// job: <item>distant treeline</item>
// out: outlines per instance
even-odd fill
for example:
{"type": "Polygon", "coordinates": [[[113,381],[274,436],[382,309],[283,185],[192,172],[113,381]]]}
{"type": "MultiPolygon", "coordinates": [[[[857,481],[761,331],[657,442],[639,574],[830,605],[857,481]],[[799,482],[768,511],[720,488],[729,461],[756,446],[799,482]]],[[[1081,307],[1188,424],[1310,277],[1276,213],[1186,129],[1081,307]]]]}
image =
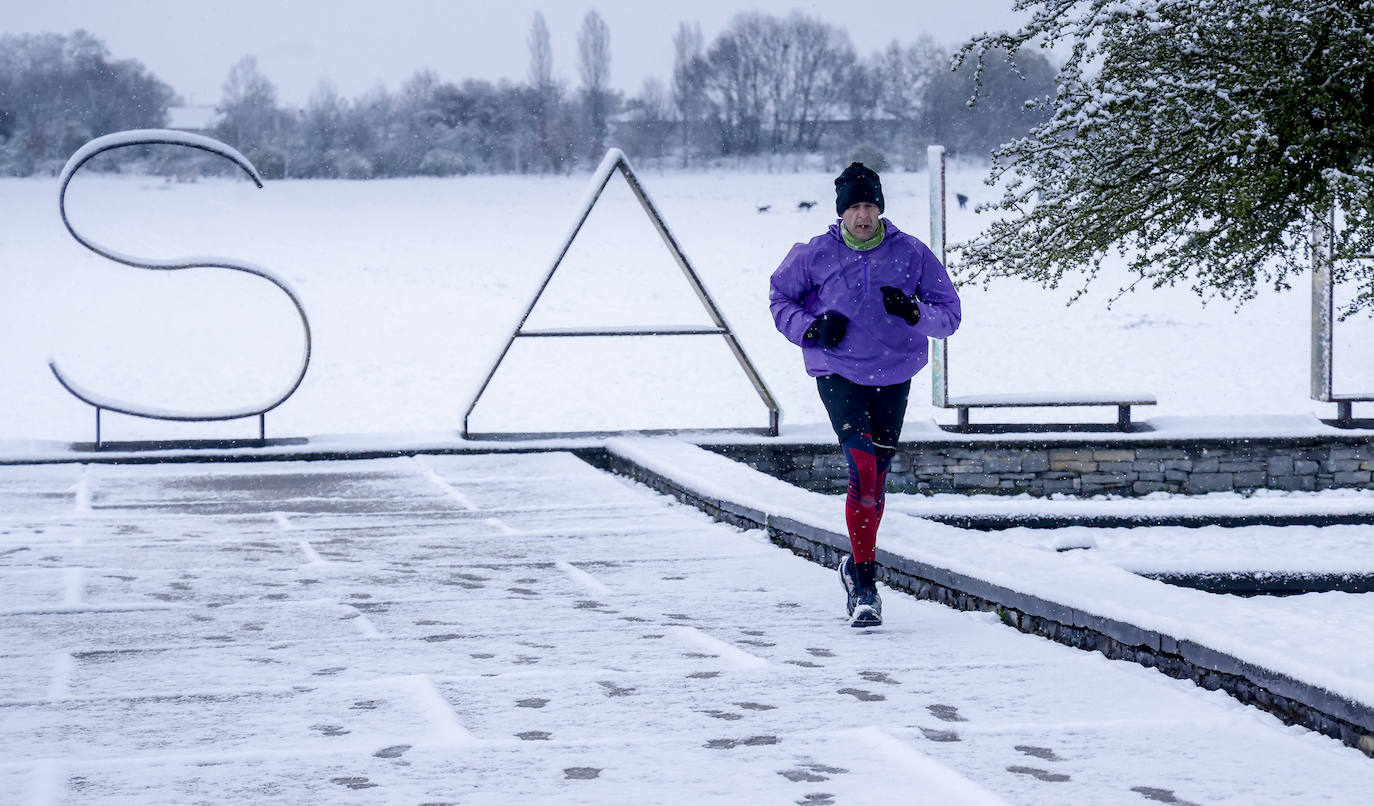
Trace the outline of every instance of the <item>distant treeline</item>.
{"type": "MultiPolygon", "coordinates": [[[[579,83],[572,88],[554,79],[549,31],[542,14],[536,14],[528,34],[529,73],[525,82],[443,79],[428,70],[418,71],[395,93],[379,88],[349,101],[325,81],[300,110],[280,104],[275,87],[250,56],[235,64],[226,79],[215,125],[204,132],[242,150],[266,177],[364,178],[421,175],[566,172],[595,163],[607,146],[617,145],[638,161],[694,167],[763,156],[819,154],[830,164],[857,158],[880,167],[920,168],[927,143],[940,143],[956,154],[985,158],[996,145],[1025,135],[1046,113],[1027,109],[1026,100],[1054,95],[1056,69],[1039,53],[1021,53],[1014,68],[998,57],[988,59],[975,106],[973,69],[950,70],[950,51],[925,37],[860,58],[843,29],[795,12],[785,19],[761,13],[741,14],[708,46],[697,25],[681,23],[673,37],[674,65],[669,81],[651,77],[631,97],[610,88],[610,31],[594,10],[586,15],[577,34],[579,83]]],[[[76,148],[95,136],[125,129],[165,126],[176,99],[172,89],[135,60],[113,61],[103,42],[79,30],[72,34],[0,35],[0,174],[54,174],[76,148]]],[[[152,170],[198,172],[206,162],[196,157],[120,153],[152,170]]]]}

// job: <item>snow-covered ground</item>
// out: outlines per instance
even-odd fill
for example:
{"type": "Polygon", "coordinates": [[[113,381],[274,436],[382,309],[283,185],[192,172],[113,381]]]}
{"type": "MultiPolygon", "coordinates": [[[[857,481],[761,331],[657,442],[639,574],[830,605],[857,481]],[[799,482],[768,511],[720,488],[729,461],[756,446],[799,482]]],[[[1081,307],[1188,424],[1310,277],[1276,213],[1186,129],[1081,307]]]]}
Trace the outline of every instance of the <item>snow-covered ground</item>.
{"type": "Polygon", "coordinates": [[[24,804],[804,803],[1095,804],[1346,804],[1360,802],[1374,785],[1374,765],[1358,752],[1183,681],[1021,634],[986,614],[967,614],[886,592],[884,628],[856,631],[844,625],[841,588],[833,573],[780,550],[761,533],[741,532],[561,453],[328,462],[0,467],[0,802],[24,804]]]}
{"type": "MultiPolygon", "coordinates": [[[[1188,685],[1021,636],[981,619],[889,596],[890,641],[875,644],[839,628],[830,573],[580,467],[571,459],[492,457],[328,465],[314,462],[291,483],[281,466],[0,468],[0,743],[0,802],[150,802],[198,801],[350,802],[446,800],[474,779],[518,780],[528,800],[674,802],[675,787],[694,786],[695,800],[897,801],[918,778],[958,802],[1115,803],[1137,798],[1192,803],[1349,803],[1370,787],[1367,759],[1188,685]],[[744,627],[738,605],[768,610],[769,627],[744,627]]],[[[291,282],[312,317],[314,361],[300,391],[266,420],[269,437],[305,436],[338,449],[452,446],[467,405],[547,269],[586,192],[586,176],[252,184],[78,175],[68,201],[76,227],[118,251],[154,257],[217,255],[264,265],[291,282]]],[[[45,367],[50,355],[77,381],[104,394],[164,408],[219,410],[269,397],[291,378],[302,335],[289,300],[264,280],[213,269],[160,274],[118,266],[84,251],[61,228],[53,180],[0,180],[0,379],[0,456],[48,459],[93,436],[93,412],[63,391],[45,367]]],[[[1117,283],[1107,277],[1084,302],[1065,308],[1068,293],[1011,282],[963,287],[965,325],[952,341],[951,393],[1151,390],[1160,404],[1134,413],[1172,436],[1312,434],[1335,407],[1308,399],[1308,291],[1268,292],[1238,311],[1223,301],[1204,306],[1184,288],[1141,292],[1104,307],[1117,283]]],[[[473,431],[764,426],[766,411],[718,338],[520,340],[473,415],[473,431]]],[[[767,314],[767,278],[789,246],[832,222],[829,174],[649,174],[643,182],[783,408],[785,435],[830,439],[813,384],[767,314]]],[[[1364,527],[1009,531],[996,538],[1080,573],[1188,570],[1371,571],[1364,527]],[[1053,549],[1090,541],[1096,549],[1063,555],[1053,549]]],[[[705,324],[708,320],[631,194],[617,175],[530,320],[530,326],[705,324]]],[[[1374,632],[1370,595],[1323,594],[1197,609],[1199,627],[1252,645],[1269,625],[1319,624],[1308,639],[1348,638],[1337,658],[1300,658],[1311,669],[1359,666],[1374,632]]],[[[1358,494],[1080,503],[1083,507],[1158,512],[1367,509],[1358,494]]],[[[1337,325],[1337,391],[1374,391],[1374,324],[1365,318],[1337,325]]],[[[257,436],[253,421],[186,425],[105,415],[105,440],[257,436]]],[[[927,235],[925,174],[885,175],[889,217],[901,228],[927,235]]],[[[923,371],[908,414],[907,436],[933,435],[954,413],[930,408],[923,371]]],[[[953,169],[949,190],[984,199],[981,169],[953,169]]],[[[892,497],[893,522],[950,501],[892,497]]],[[[1112,419],[1112,411],[1040,410],[1027,420],[1112,419]]],[[[952,241],[977,231],[978,218],[950,203],[952,241]]],[[[964,509],[1080,505],[961,498],[964,509]]],[[[894,531],[879,544],[898,551],[939,549],[894,531]]],[[[1269,658],[1293,651],[1281,641],[1261,647],[1269,658]]],[[[938,528],[959,557],[958,531],[938,528]]]]}
{"type": "MultiPolygon", "coordinates": [[[[314,359],[300,391],[267,419],[270,436],[457,431],[471,398],[545,274],[587,191],[587,176],[271,182],[260,191],[244,179],[184,183],[80,173],[69,192],[69,211],[80,232],[122,252],[153,257],[216,255],[261,264],[287,279],[303,298],[314,331],[314,359]]],[[[300,345],[300,326],[286,296],[261,279],[222,270],[146,272],[100,259],[71,240],[59,220],[53,179],[0,179],[0,315],[7,343],[0,356],[0,439],[90,440],[93,412],[61,389],[45,367],[50,355],[78,382],[103,394],[163,408],[220,410],[270,397],[291,379],[300,345]]],[[[1136,418],[1334,414],[1334,406],[1309,400],[1308,291],[1268,292],[1238,311],[1223,300],[1204,306],[1186,288],[1138,292],[1106,307],[1121,278],[1106,276],[1084,302],[1065,308],[1071,289],[1049,290],[1013,281],[963,286],[965,325],[950,343],[952,394],[1140,390],[1157,394],[1159,406],[1137,409],[1136,418]]],[[[720,338],[518,340],[473,416],[472,431],[766,425],[766,413],[720,338]]],[[[644,184],[784,410],[784,428],[826,421],[796,348],[775,332],[767,308],[768,277],[792,243],[817,235],[834,219],[831,175],[722,173],[645,173],[644,184]]],[[[623,181],[617,174],[531,317],[530,326],[706,324],[706,316],[623,181]]],[[[1374,391],[1374,322],[1363,318],[1337,325],[1337,391],[1374,391]]],[[[107,440],[256,435],[253,421],[184,425],[111,416],[104,422],[107,440]]],[[[884,177],[890,220],[921,237],[929,236],[926,174],[891,172],[884,177]]],[[[993,191],[982,185],[983,168],[950,169],[950,242],[975,234],[982,222],[970,208],[993,191]],[[952,202],[954,191],[973,197],[966,211],[952,202]]],[[[953,422],[953,412],[929,407],[928,372],[918,376],[908,423],[953,422]]],[[[1023,412],[1030,420],[1112,419],[1112,411],[1046,410],[1023,412]]]]}
{"type": "MultiPolygon", "coordinates": [[[[1135,572],[1192,570],[1215,571],[1219,553],[1206,547],[1207,534],[1188,529],[1136,530],[1122,542],[1113,530],[1105,530],[1107,550],[1059,551],[1070,546],[1092,546],[1096,530],[1062,529],[1037,532],[981,533],[916,519],[895,510],[885,514],[877,551],[879,563],[897,563],[886,554],[1088,614],[1196,644],[1305,683],[1367,707],[1374,702],[1367,671],[1374,663],[1374,594],[1311,594],[1280,598],[1219,595],[1174,586],[1139,576],[1135,572]],[[1181,558],[1165,568],[1150,567],[1171,551],[1182,547],[1181,558]]],[[[846,548],[838,498],[803,490],[710,451],[674,438],[642,438],[609,440],[608,449],[706,499],[721,500],[762,513],[756,519],[779,518],[830,531],[838,548],[846,548]]],[[[1261,570],[1265,557],[1273,555],[1280,571],[1328,571],[1342,563],[1355,572],[1364,567],[1363,558],[1355,559],[1367,541],[1342,539],[1342,531],[1326,532],[1323,539],[1313,540],[1314,529],[1270,529],[1266,540],[1232,560],[1237,571],[1261,570]]],[[[1233,538],[1232,547],[1254,540],[1258,529],[1233,538]]]]}

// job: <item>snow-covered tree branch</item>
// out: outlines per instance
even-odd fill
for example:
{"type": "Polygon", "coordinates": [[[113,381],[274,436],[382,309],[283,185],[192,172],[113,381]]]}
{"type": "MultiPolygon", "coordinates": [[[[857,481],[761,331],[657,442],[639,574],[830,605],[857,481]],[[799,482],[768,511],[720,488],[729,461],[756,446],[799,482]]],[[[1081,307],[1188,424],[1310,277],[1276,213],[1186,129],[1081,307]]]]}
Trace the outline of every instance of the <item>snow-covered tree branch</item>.
{"type": "Polygon", "coordinates": [[[967,277],[1020,276],[1054,287],[1069,273],[1083,273],[1081,294],[1113,252],[1125,256],[1132,274],[1125,287],[1188,284],[1200,295],[1247,301],[1263,283],[1282,289],[1310,266],[1308,228],[1333,208],[1339,211],[1334,237],[1337,281],[1357,283],[1357,294],[1345,313],[1374,309],[1374,261],[1348,260],[1374,249],[1374,50],[1374,0],[1018,0],[1016,8],[1032,20],[1019,31],[980,35],[965,45],[957,59],[982,64],[995,50],[1014,55],[1023,48],[1068,46],[1055,96],[1030,100],[1051,114],[1026,137],[1006,144],[995,152],[991,181],[1005,182],[1002,198],[988,206],[1000,219],[960,250],[967,277]]]}

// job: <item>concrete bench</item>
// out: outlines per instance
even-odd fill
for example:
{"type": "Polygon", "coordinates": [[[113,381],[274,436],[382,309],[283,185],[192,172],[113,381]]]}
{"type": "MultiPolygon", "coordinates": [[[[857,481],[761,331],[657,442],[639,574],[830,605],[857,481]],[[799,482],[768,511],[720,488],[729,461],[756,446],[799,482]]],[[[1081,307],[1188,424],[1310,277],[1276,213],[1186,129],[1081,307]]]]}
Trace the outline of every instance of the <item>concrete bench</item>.
{"type": "Polygon", "coordinates": [[[1025,393],[1010,393],[945,397],[943,401],[935,401],[943,407],[957,409],[959,427],[969,427],[969,410],[975,408],[1018,408],[1116,406],[1118,411],[1117,428],[1127,431],[1131,425],[1131,407],[1141,405],[1155,405],[1157,401],[1154,395],[1143,393],[1077,393],[1060,395],[1025,393]]]}
{"type": "Polygon", "coordinates": [[[1337,412],[1336,425],[1343,427],[1352,427],[1356,424],[1353,414],[1353,402],[1374,402],[1374,394],[1328,394],[1314,395],[1313,399],[1322,402],[1337,403],[1337,412]]]}
{"type": "MultiPolygon", "coordinates": [[[[969,410],[973,408],[1013,408],[1116,406],[1118,411],[1117,426],[1122,432],[1131,428],[1130,407],[1138,405],[1154,405],[1158,402],[1153,394],[1121,393],[1065,393],[1053,394],[1013,393],[953,396],[948,395],[950,363],[947,339],[930,338],[930,363],[932,386],[932,404],[937,407],[958,409],[958,428],[969,429],[969,410]]],[[[930,248],[941,263],[945,263],[945,235],[946,231],[945,208],[946,195],[945,166],[946,155],[943,146],[933,145],[927,148],[929,172],[929,205],[931,224],[930,248]]]]}
{"type": "MultiPolygon", "coordinates": [[[[1353,415],[1353,403],[1358,402],[1374,402],[1374,393],[1335,393],[1334,388],[1334,303],[1336,254],[1332,234],[1335,230],[1335,208],[1326,211],[1326,215],[1313,220],[1311,227],[1312,269],[1311,361],[1310,363],[1312,400],[1337,404],[1336,426],[1348,428],[1359,425],[1353,415]]],[[[1374,254],[1355,255],[1354,260],[1374,260],[1374,254]]]]}

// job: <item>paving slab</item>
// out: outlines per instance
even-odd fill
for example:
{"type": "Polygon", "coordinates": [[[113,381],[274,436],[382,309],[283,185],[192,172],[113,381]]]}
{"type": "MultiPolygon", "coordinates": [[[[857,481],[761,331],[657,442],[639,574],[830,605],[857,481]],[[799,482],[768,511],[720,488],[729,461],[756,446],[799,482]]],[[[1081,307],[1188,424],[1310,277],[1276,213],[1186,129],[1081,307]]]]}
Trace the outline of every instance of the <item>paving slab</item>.
{"type": "Polygon", "coordinates": [[[762,736],[732,747],[707,748],[668,737],[633,743],[562,744],[540,741],[485,742],[458,755],[450,749],[406,743],[366,750],[284,758],[264,753],[235,759],[232,765],[165,762],[117,767],[74,764],[61,772],[76,783],[69,803],[146,803],[148,779],[164,781],[169,803],[245,802],[279,804],[305,803],[374,804],[381,802],[443,804],[545,803],[549,804],[794,802],[811,804],[903,802],[916,791],[939,803],[998,804],[1007,802],[981,791],[875,728],[861,732],[840,732],[773,742],[762,736]],[[710,769],[710,779],[700,780],[697,770],[710,769]]]}
{"type": "MultiPolygon", "coordinates": [[[[57,464],[35,466],[12,466],[0,465],[0,512],[16,514],[22,512],[48,516],[70,513],[84,471],[80,464],[57,464]]],[[[10,523],[2,523],[0,527],[0,536],[4,536],[10,527],[10,523]]]]}
{"type": "Polygon", "coordinates": [[[13,509],[0,509],[0,802],[45,804],[126,803],[889,803],[902,802],[1050,804],[1355,802],[1374,787],[1374,764],[1358,752],[1185,682],[1019,633],[987,614],[963,613],[887,591],[884,628],[847,628],[835,573],[773,546],[762,532],[736,530],[561,452],[335,462],[138,466],[8,468],[13,509]]]}

